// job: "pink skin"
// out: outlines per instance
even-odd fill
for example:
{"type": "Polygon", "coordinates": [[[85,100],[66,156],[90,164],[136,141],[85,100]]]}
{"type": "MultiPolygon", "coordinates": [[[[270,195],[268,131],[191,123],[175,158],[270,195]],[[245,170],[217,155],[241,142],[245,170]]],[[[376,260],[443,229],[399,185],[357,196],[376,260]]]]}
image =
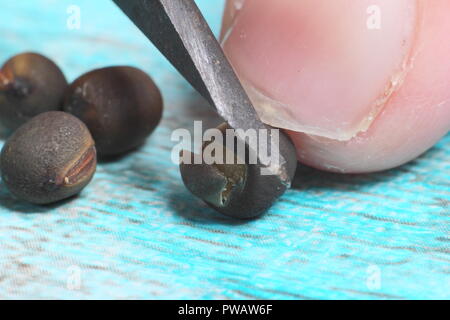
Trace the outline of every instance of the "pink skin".
{"type": "Polygon", "coordinates": [[[262,120],[277,127],[287,129],[297,147],[299,161],[323,170],[351,173],[379,171],[398,166],[413,159],[428,149],[450,130],[450,1],[446,0],[333,0],[228,0],[222,35],[224,49],[246,87],[262,120]],[[366,24],[374,12],[366,9],[375,4],[381,9],[380,29],[370,29],[366,24]]]}

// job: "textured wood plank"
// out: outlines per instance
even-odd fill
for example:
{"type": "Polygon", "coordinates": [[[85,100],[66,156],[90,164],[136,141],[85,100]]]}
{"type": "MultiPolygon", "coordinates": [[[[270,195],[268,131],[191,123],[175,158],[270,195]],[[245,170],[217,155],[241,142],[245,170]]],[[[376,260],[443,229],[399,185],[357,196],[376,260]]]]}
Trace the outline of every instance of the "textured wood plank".
{"type": "MultiPolygon", "coordinates": [[[[74,1],[3,1],[0,13],[0,60],[25,50],[39,51],[57,60],[71,81],[86,70],[107,65],[128,64],[142,68],[151,74],[162,89],[166,105],[163,123],[143,148],[117,161],[101,164],[93,182],[79,197],[52,207],[29,206],[12,198],[1,183],[0,191],[0,298],[282,298],[449,298],[450,274],[450,134],[422,157],[398,169],[371,175],[344,176],[319,172],[305,167],[299,169],[294,186],[270,212],[261,219],[244,223],[236,222],[217,215],[190,195],[182,185],[177,166],[168,161],[174,142],[170,141],[171,131],[176,128],[193,126],[193,120],[201,119],[212,126],[220,121],[198,96],[110,1],[75,1],[81,10],[81,30],[70,30],[66,27],[67,9],[74,1]]],[[[223,1],[200,0],[200,4],[218,30],[223,1]]]]}

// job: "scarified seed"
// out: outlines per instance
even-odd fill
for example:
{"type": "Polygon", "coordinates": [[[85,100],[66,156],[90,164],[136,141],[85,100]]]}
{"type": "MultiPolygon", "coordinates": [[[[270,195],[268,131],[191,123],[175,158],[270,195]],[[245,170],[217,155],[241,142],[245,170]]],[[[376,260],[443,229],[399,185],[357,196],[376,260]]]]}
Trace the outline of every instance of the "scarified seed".
{"type": "Polygon", "coordinates": [[[1,170],[2,178],[10,192],[20,199],[37,204],[46,204],[58,201],[72,196],[80,192],[91,180],[96,169],[96,152],[93,140],[86,126],[77,118],[67,113],[54,111],[38,115],[17,129],[6,142],[1,152],[1,170]]]}

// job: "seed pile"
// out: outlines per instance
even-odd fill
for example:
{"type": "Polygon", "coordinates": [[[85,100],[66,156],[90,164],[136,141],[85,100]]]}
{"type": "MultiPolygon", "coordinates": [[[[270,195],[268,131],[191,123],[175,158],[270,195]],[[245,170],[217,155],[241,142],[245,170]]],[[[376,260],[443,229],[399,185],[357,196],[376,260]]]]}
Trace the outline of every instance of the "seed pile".
{"type": "Polygon", "coordinates": [[[69,85],[59,67],[49,59],[41,55],[33,53],[22,53],[7,61],[0,70],[0,124],[12,133],[4,144],[0,157],[0,168],[3,181],[12,194],[21,199],[35,204],[47,204],[62,200],[78,194],[91,180],[95,172],[97,161],[97,152],[100,157],[112,156],[128,152],[142,145],[159,123],[162,115],[163,104],[160,92],[150,77],[139,69],[124,66],[103,68],[86,73],[69,85]]]}

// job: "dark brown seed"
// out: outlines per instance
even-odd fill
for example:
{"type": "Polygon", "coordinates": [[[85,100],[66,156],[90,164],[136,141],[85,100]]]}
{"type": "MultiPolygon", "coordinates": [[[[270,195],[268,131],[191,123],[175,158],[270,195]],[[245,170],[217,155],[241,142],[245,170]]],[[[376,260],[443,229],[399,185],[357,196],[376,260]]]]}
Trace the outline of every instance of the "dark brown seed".
{"type": "Polygon", "coordinates": [[[24,53],[15,56],[8,60],[0,70],[0,124],[11,132],[33,117],[41,113],[60,109],[65,90],[67,89],[68,84],[63,74],[57,65],[47,58],[41,55],[34,53],[24,53]]]}
{"type": "MultiPolygon", "coordinates": [[[[214,207],[223,208],[227,207],[231,200],[242,193],[246,182],[247,174],[247,166],[244,164],[194,164],[192,160],[189,164],[181,163],[180,170],[183,181],[185,185],[192,194],[200,198],[214,207]]],[[[184,150],[182,157],[188,156],[193,160],[195,156],[184,150]]]]}
{"type": "MultiPolygon", "coordinates": [[[[280,177],[275,174],[262,174],[262,169],[269,169],[259,162],[253,163],[251,151],[247,143],[245,155],[240,153],[237,141],[237,137],[233,135],[229,136],[225,130],[231,129],[227,124],[223,124],[217,128],[222,134],[222,139],[206,152],[207,147],[213,142],[204,143],[203,152],[207,157],[211,153],[216,159],[212,159],[208,162],[202,161],[198,164],[194,163],[195,155],[185,151],[181,152],[182,160],[180,170],[183,181],[187,188],[194,195],[201,199],[221,214],[238,219],[252,219],[261,215],[269,209],[273,204],[287,189],[288,185],[280,183],[280,177]],[[226,158],[218,159],[214,155],[223,156],[230,152],[229,155],[234,155],[234,162],[226,164],[226,158]],[[232,137],[234,139],[234,150],[227,149],[233,145],[226,142],[232,137]],[[222,163],[210,163],[212,160],[218,160],[222,163]],[[224,148],[220,154],[216,153],[220,148],[224,148]]],[[[289,161],[288,172],[289,178],[291,181],[295,173],[296,163],[295,152],[291,151],[294,158],[289,161]]]]}
{"type": "MultiPolygon", "coordinates": [[[[188,163],[181,162],[180,167],[180,171],[184,184],[192,194],[200,198],[220,212],[227,215],[238,218],[249,218],[254,216],[251,214],[242,216],[242,212],[234,212],[228,209],[231,205],[234,208],[239,205],[243,196],[245,197],[245,190],[247,183],[249,171],[249,165],[238,163],[237,159],[236,150],[228,150],[226,146],[222,145],[222,154],[223,156],[222,163],[207,164],[203,162],[200,164],[195,164],[195,155],[186,151],[182,151],[181,155],[182,159],[189,159],[188,163]],[[234,163],[226,164],[225,159],[227,152],[234,154],[234,163]]],[[[226,130],[231,128],[225,122],[217,128],[222,134],[222,141],[226,143],[226,130]]],[[[203,144],[203,151],[212,142],[203,144]]],[[[236,147],[236,139],[234,144],[236,147]]]]}
{"type": "Polygon", "coordinates": [[[139,69],[123,66],[105,68],[92,71],[80,77],[71,84],[66,96],[63,109],[79,118],[87,125],[93,136],[99,156],[114,156],[132,150],[144,143],[146,138],[150,135],[160,121],[162,114],[162,98],[159,90],[151,78],[139,69]]]}
{"type": "Polygon", "coordinates": [[[86,126],[77,118],[67,113],[54,111],[38,115],[17,129],[6,142],[1,152],[1,172],[3,181],[12,194],[25,201],[38,204],[49,204],[70,197],[80,192],[90,181],[94,174],[96,167],[96,151],[93,140],[86,126]]]}

